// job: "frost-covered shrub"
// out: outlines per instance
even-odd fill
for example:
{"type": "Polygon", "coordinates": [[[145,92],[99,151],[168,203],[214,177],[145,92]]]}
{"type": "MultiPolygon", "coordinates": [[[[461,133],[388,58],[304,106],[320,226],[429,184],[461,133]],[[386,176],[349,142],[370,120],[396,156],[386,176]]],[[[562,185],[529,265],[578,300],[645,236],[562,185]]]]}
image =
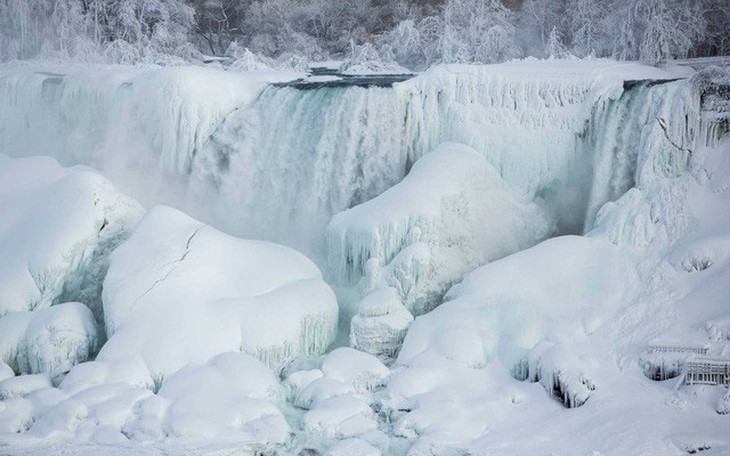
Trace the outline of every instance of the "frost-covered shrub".
{"type": "Polygon", "coordinates": [[[343,63],[340,67],[340,72],[345,74],[349,73],[360,74],[378,73],[393,74],[408,73],[407,69],[397,64],[393,59],[392,52],[389,47],[385,47],[378,51],[374,45],[367,43],[353,49],[350,55],[343,63]]]}

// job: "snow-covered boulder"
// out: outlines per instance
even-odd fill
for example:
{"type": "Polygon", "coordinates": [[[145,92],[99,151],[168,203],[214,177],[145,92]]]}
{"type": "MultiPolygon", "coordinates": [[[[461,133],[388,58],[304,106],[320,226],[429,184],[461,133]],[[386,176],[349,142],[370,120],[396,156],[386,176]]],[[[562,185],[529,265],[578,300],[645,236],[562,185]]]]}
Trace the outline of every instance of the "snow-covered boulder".
{"type": "Polygon", "coordinates": [[[163,383],[159,395],[170,403],[165,426],[175,436],[233,437],[270,444],[282,444],[289,436],[289,427],[284,417],[273,403],[280,397],[280,385],[271,370],[257,360],[244,353],[232,352],[216,356],[203,366],[188,366],[169,376],[163,383]]]}
{"type": "Polygon", "coordinates": [[[0,259],[0,316],[15,311],[26,311],[48,307],[54,303],[77,301],[87,304],[101,321],[101,284],[106,271],[110,252],[126,238],[144,211],[136,202],[116,191],[110,182],[94,171],[85,167],[63,168],[55,160],[45,157],[13,159],[0,155],[0,259]]]}
{"type": "Polygon", "coordinates": [[[320,401],[303,416],[303,427],[306,432],[312,435],[329,438],[345,438],[357,436],[377,429],[377,423],[372,410],[364,399],[357,395],[342,395],[320,401]]]}
{"type": "Polygon", "coordinates": [[[134,357],[116,359],[112,362],[106,362],[98,360],[77,365],[65,376],[58,388],[72,395],[73,394],[100,385],[112,383],[123,383],[131,386],[153,390],[156,386],[146,366],[141,358],[134,357]]]}
{"type": "Polygon", "coordinates": [[[352,438],[339,441],[330,448],[325,455],[328,456],[381,456],[381,452],[365,440],[358,438],[352,438]]]}
{"type": "Polygon", "coordinates": [[[421,314],[433,308],[446,289],[468,271],[487,262],[534,245],[551,232],[552,226],[544,212],[533,202],[510,189],[495,168],[477,151],[463,144],[445,143],[418,160],[403,181],[371,200],[334,216],[327,228],[327,241],[330,264],[343,280],[353,282],[366,273],[366,262],[375,257],[382,269],[369,271],[365,292],[388,285],[396,288],[407,308],[414,314],[421,314]]]}
{"type": "Polygon", "coordinates": [[[385,383],[389,375],[389,369],[379,360],[373,356],[351,348],[343,347],[335,350],[328,354],[324,359],[321,368],[324,376],[341,381],[354,387],[356,391],[371,391],[385,383]]]}
{"type": "Polygon", "coordinates": [[[341,347],[326,355],[319,364],[302,369],[289,372],[283,382],[288,391],[288,400],[298,407],[305,409],[314,409],[320,404],[335,397],[346,396],[369,397],[371,393],[385,385],[390,374],[389,370],[379,359],[372,355],[347,347],[341,347]]]}
{"type": "Polygon", "coordinates": [[[65,303],[30,312],[13,312],[0,318],[0,358],[16,372],[28,374],[47,373],[52,376],[67,372],[75,365],[86,360],[96,352],[101,344],[94,317],[89,308],[80,303],[65,303]]]}
{"type": "Polygon", "coordinates": [[[131,238],[113,253],[104,286],[104,309],[107,333],[111,337],[99,354],[98,359],[109,361],[134,355],[143,358],[153,376],[165,376],[190,363],[203,363],[218,353],[243,350],[274,368],[299,355],[319,355],[333,342],[337,324],[338,310],[336,298],[314,263],[296,251],[272,243],[239,239],[220,232],[172,208],[156,206],[142,220],[131,238]]]}
{"type": "Polygon", "coordinates": [[[358,313],[352,318],[350,328],[350,343],[353,348],[384,358],[391,358],[396,356],[408,329],[413,320],[413,316],[402,303],[397,291],[392,286],[375,291],[361,300],[358,307],[358,313]]]}

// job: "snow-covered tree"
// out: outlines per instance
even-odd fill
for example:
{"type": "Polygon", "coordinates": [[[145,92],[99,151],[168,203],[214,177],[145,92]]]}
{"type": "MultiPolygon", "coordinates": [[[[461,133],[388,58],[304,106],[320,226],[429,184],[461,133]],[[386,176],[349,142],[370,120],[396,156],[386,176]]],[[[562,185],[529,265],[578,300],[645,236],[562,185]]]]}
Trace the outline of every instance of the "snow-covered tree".
{"type": "Polygon", "coordinates": [[[557,29],[557,27],[553,27],[552,31],[550,32],[546,46],[546,56],[552,58],[558,58],[565,57],[568,53],[566,48],[561,39],[560,34],[557,29]]]}
{"type": "Polygon", "coordinates": [[[499,0],[447,0],[443,10],[443,27],[440,45],[442,60],[447,63],[462,62],[475,62],[486,63],[505,60],[519,56],[521,52],[516,45],[516,32],[511,11],[504,7],[499,0]]]}

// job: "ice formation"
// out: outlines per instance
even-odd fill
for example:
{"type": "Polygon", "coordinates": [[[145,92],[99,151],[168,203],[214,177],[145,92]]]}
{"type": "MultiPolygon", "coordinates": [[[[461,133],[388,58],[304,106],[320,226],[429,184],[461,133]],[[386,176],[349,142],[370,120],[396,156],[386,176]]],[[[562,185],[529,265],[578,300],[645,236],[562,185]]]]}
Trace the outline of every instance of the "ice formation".
{"type": "Polygon", "coordinates": [[[718,401],[716,408],[717,413],[722,415],[726,415],[730,414],[730,391],[729,391],[721,397],[718,401]]]}
{"type": "Polygon", "coordinates": [[[110,338],[98,355],[98,359],[108,361],[135,355],[144,359],[153,376],[165,376],[192,362],[204,362],[218,353],[241,350],[256,357],[271,367],[276,367],[297,355],[321,355],[333,340],[338,318],[337,301],[332,291],[321,278],[319,270],[309,259],[291,249],[267,242],[238,239],[220,232],[172,208],[155,206],[143,219],[130,239],[112,253],[109,271],[104,282],[104,310],[107,333],[110,338]]]}
{"type": "Polygon", "coordinates": [[[64,162],[83,162],[105,169],[118,165],[129,165],[140,159],[145,164],[158,162],[161,169],[177,173],[188,173],[194,157],[224,117],[232,111],[256,96],[264,85],[258,78],[197,67],[65,66],[40,64],[35,66],[25,65],[6,65],[0,68],[0,91],[3,101],[0,116],[0,149],[11,155],[52,154],[64,162]],[[113,157],[114,153],[123,153],[122,157],[113,157]]]}
{"type": "Polygon", "coordinates": [[[389,287],[376,290],[361,300],[358,307],[358,313],[352,318],[350,328],[350,343],[353,348],[384,358],[392,358],[396,356],[408,329],[413,320],[413,316],[403,305],[396,289],[389,287]]]}
{"type": "Polygon", "coordinates": [[[92,312],[82,303],[64,303],[35,311],[15,312],[6,315],[0,319],[0,358],[18,374],[28,374],[47,373],[52,377],[70,370],[73,366],[90,358],[99,349],[101,340],[92,312]]]}
{"type": "Polygon", "coordinates": [[[372,279],[396,288],[409,311],[420,315],[431,309],[449,286],[467,271],[477,266],[535,244],[551,232],[550,222],[539,207],[509,190],[497,171],[475,150],[459,144],[445,143],[416,162],[405,179],[375,198],[335,216],[327,227],[327,240],[331,269],[346,268],[341,272],[350,280],[363,274],[366,261],[375,258],[389,267],[381,277],[372,279]],[[411,261],[403,261],[404,251],[417,244],[427,251],[411,261]]]}
{"type": "Polygon", "coordinates": [[[60,302],[80,301],[89,306],[101,322],[101,283],[107,268],[109,253],[127,237],[144,210],[137,203],[116,191],[109,181],[91,169],[81,167],[63,168],[53,159],[41,157],[13,159],[0,155],[0,257],[4,258],[0,265],[0,317],[10,312],[43,309],[60,302]]]}

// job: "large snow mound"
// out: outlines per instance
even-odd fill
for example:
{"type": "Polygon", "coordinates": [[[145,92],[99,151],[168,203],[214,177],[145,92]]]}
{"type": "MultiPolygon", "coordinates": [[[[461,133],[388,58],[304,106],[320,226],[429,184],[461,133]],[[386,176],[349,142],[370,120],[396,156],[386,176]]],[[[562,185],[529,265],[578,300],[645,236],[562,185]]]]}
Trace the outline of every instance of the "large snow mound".
{"type": "Polygon", "coordinates": [[[370,272],[371,288],[391,286],[397,289],[403,302],[410,311],[418,315],[430,310],[448,287],[465,273],[477,266],[533,245],[548,235],[553,227],[547,217],[537,205],[511,190],[485,158],[470,147],[453,143],[445,143],[418,160],[403,180],[377,197],[333,217],[327,229],[328,251],[332,268],[345,267],[340,273],[350,280],[364,274],[366,262],[375,258],[384,268],[370,272]]]}
{"type": "Polygon", "coordinates": [[[405,364],[425,351],[432,350],[447,358],[480,368],[496,358],[517,374],[529,353],[540,341],[549,340],[553,342],[571,341],[592,333],[610,313],[623,303],[635,285],[635,271],[628,267],[621,251],[605,240],[571,236],[551,239],[529,249],[480,268],[466,276],[462,282],[450,290],[445,298],[446,302],[430,313],[416,319],[410,328],[397,361],[405,364]]]}
{"type": "Polygon", "coordinates": [[[337,302],[333,292],[322,279],[319,270],[309,259],[291,249],[271,243],[238,239],[220,232],[172,208],[156,207],[148,213],[130,239],[113,253],[104,285],[104,310],[109,340],[98,355],[102,361],[137,355],[144,359],[153,375],[167,375],[192,362],[203,362],[220,352],[243,350],[274,368],[296,355],[320,355],[333,340],[338,316],[337,302]]]}
{"type": "Polygon", "coordinates": [[[53,159],[42,157],[11,159],[0,154],[0,258],[0,316],[16,311],[25,311],[45,308],[59,302],[79,301],[88,305],[101,321],[101,287],[110,252],[125,239],[144,211],[137,203],[116,191],[112,184],[93,170],[81,167],[63,168],[53,159]]]}

